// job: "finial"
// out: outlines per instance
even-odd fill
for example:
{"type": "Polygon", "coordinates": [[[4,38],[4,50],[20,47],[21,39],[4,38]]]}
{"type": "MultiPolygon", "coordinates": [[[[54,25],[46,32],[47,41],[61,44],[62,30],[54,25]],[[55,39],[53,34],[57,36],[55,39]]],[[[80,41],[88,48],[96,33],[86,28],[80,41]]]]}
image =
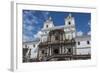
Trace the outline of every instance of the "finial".
{"type": "Polygon", "coordinates": [[[67,18],[69,19],[72,18],[72,14],[70,12],[67,18]]]}
{"type": "Polygon", "coordinates": [[[72,17],[72,14],[70,12],[69,17],[72,17]]]}
{"type": "Polygon", "coordinates": [[[51,20],[52,19],[50,15],[49,20],[51,20]]]}
{"type": "Polygon", "coordinates": [[[53,18],[49,17],[48,18],[46,21],[46,22],[50,22],[52,19],[53,18]]]}

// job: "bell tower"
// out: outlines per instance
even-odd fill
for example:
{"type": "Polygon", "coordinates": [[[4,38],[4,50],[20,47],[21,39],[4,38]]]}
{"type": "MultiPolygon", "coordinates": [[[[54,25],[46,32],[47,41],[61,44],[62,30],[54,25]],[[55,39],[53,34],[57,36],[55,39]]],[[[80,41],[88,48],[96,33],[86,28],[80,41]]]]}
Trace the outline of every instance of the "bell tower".
{"type": "Polygon", "coordinates": [[[51,17],[49,17],[48,20],[47,19],[44,23],[43,29],[47,29],[53,27],[54,27],[53,22],[51,17]]]}
{"type": "Polygon", "coordinates": [[[49,17],[44,23],[42,30],[42,40],[40,41],[44,42],[42,41],[47,41],[47,37],[50,30],[50,29],[54,27],[54,25],[51,17],[49,17]]]}
{"type": "Polygon", "coordinates": [[[75,22],[74,16],[73,18],[71,12],[68,16],[68,17],[65,18],[65,25],[64,32],[65,30],[66,39],[70,39],[75,38],[76,35],[75,22]]]}
{"type": "Polygon", "coordinates": [[[69,26],[74,25],[75,25],[75,23],[74,16],[73,18],[71,12],[68,16],[68,17],[65,18],[65,25],[69,26]]]}

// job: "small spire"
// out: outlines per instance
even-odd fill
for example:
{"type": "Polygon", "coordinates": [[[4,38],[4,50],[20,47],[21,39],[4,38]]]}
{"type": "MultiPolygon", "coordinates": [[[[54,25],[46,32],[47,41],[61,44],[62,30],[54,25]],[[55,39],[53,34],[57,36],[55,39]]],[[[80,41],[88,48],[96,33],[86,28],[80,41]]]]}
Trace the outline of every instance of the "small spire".
{"type": "Polygon", "coordinates": [[[51,20],[52,19],[50,15],[49,20],[51,20]]]}
{"type": "Polygon", "coordinates": [[[46,22],[50,22],[52,20],[51,16],[47,18],[49,19],[46,20],[46,22]]]}
{"type": "Polygon", "coordinates": [[[65,16],[65,21],[67,17],[67,19],[68,19],[72,18],[72,14],[70,12],[69,14],[66,18],[65,16]]]}
{"type": "Polygon", "coordinates": [[[67,18],[69,19],[72,18],[72,14],[70,12],[67,18]]]}
{"type": "Polygon", "coordinates": [[[72,17],[72,14],[70,12],[69,17],[72,17]]]}

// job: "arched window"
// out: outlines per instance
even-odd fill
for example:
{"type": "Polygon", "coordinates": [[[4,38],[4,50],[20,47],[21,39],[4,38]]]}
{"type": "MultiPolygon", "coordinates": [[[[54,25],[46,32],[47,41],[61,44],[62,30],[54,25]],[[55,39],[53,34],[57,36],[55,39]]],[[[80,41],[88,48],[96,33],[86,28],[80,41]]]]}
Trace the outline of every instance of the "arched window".
{"type": "Polygon", "coordinates": [[[55,36],[55,40],[59,40],[58,36],[55,36]]]}
{"type": "Polygon", "coordinates": [[[35,47],[35,44],[33,44],[33,47],[35,47]]]}
{"type": "Polygon", "coordinates": [[[46,25],[46,28],[48,28],[48,25],[46,25]]]}
{"type": "Polygon", "coordinates": [[[90,44],[89,40],[88,42],[87,40],[87,44],[90,44]]]}
{"type": "Polygon", "coordinates": [[[68,24],[70,25],[71,23],[69,20],[68,24]]]}
{"type": "Polygon", "coordinates": [[[42,50],[42,54],[44,54],[44,50],[42,50]]]}
{"type": "Polygon", "coordinates": [[[55,54],[59,54],[59,49],[54,49],[53,52],[55,54]]]}

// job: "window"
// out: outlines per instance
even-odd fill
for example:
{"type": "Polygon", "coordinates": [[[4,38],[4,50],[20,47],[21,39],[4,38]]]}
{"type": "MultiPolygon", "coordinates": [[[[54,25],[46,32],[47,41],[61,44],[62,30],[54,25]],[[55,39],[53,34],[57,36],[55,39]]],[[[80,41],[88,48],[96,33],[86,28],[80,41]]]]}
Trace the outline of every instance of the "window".
{"type": "Polygon", "coordinates": [[[72,22],[68,22],[69,26],[71,23],[72,22]]]}
{"type": "Polygon", "coordinates": [[[42,54],[44,54],[44,50],[42,50],[42,54]]]}
{"type": "Polygon", "coordinates": [[[48,28],[48,25],[46,25],[46,28],[48,28]]]}
{"type": "Polygon", "coordinates": [[[56,37],[55,35],[55,40],[59,40],[57,35],[56,37]]]}
{"type": "Polygon", "coordinates": [[[59,54],[59,49],[54,49],[53,53],[55,54],[59,54]]]}
{"type": "Polygon", "coordinates": [[[80,42],[78,42],[78,45],[80,45],[80,42]]]}
{"type": "Polygon", "coordinates": [[[47,32],[44,33],[47,34],[47,32]]]}
{"type": "Polygon", "coordinates": [[[69,47],[68,52],[71,53],[71,48],[70,49],[69,47]]]}
{"type": "Polygon", "coordinates": [[[71,48],[68,48],[67,54],[71,54],[71,48]]]}
{"type": "Polygon", "coordinates": [[[87,40],[87,44],[90,44],[89,40],[88,42],[87,40]]]}
{"type": "Polygon", "coordinates": [[[32,46],[35,47],[35,44],[32,46]]]}

